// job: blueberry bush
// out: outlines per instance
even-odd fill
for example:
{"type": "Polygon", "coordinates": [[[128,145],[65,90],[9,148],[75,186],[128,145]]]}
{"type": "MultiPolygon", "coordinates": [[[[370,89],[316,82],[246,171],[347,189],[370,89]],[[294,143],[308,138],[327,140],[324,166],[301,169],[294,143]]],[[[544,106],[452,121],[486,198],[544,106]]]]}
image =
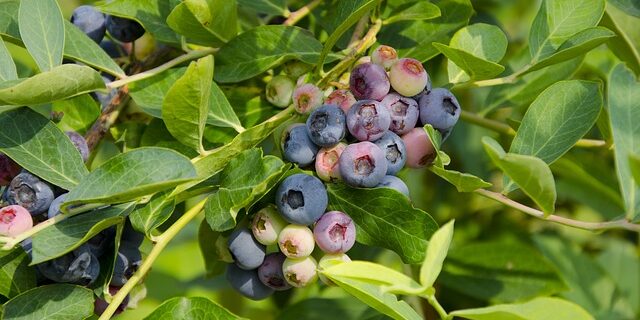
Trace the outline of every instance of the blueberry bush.
{"type": "Polygon", "coordinates": [[[640,319],[640,4],[633,0],[108,0],[0,0],[0,319],[469,319],[570,320],[640,319]]]}

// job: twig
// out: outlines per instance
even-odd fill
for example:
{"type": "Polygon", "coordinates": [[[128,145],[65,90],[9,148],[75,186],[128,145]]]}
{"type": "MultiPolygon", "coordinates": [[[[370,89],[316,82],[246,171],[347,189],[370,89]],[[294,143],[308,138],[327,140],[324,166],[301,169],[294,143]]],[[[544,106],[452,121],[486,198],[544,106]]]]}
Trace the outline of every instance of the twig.
{"type": "Polygon", "coordinates": [[[636,224],[624,219],[602,222],[589,222],[581,221],[555,215],[550,215],[545,218],[544,213],[541,211],[530,207],[510,199],[502,194],[483,189],[479,189],[474,192],[490,199],[494,200],[539,219],[545,220],[572,227],[584,230],[597,231],[601,231],[615,229],[624,229],[636,232],[640,232],[640,224],[636,224]]]}
{"type": "Polygon", "coordinates": [[[290,14],[286,20],[282,23],[283,25],[292,26],[294,25],[306,16],[315,8],[320,4],[322,3],[322,0],[313,0],[313,1],[302,7],[296,11],[291,13],[290,14]]]}
{"type": "Polygon", "coordinates": [[[349,42],[349,46],[352,44],[356,43],[363,35],[365,31],[365,29],[370,18],[370,14],[365,14],[358,22],[355,28],[351,38],[349,42]]]}
{"type": "Polygon", "coordinates": [[[114,124],[118,117],[121,109],[126,105],[129,100],[128,91],[128,87],[119,88],[107,107],[105,107],[100,116],[87,132],[85,138],[90,152],[96,147],[109,130],[110,127],[114,124]]]}

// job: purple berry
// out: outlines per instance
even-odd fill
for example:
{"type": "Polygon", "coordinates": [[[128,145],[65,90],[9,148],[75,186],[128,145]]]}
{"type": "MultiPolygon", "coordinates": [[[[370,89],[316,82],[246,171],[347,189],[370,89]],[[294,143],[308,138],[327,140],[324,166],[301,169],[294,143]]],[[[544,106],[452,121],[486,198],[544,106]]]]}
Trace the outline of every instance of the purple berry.
{"type": "Polygon", "coordinates": [[[300,225],[309,225],[315,222],[324,213],[328,203],[328,197],[326,189],[322,181],[315,177],[307,174],[294,174],[283,180],[276,192],[276,203],[281,214],[288,222],[300,225]]]}
{"type": "Polygon", "coordinates": [[[291,103],[292,99],[292,95],[295,88],[295,83],[289,77],[280,75],[274,77],[267,83],[266,88],[266,98],[269,102],[278,107],[287,107],[291,103]]]}
{"type": "Polygon", "coordinates": [[[362,100],[354,104],[347,115],[347,126],[351,134],[360,141],[374,141],[383,136],[385,132],[387,132],[391,122],[391,117],[389,112],[380,102],[373,100],[362,100]]]}
{"type": "Polygon", "coordinates": [[[283,272],[283,264],[286,258],[286,256],[281,253],[277,252],[278,253],[271,253],[267,255],[262,265],[258,269],[258,276],[261,282],[267,286],[275,290],[280,291],[286,290],[291,288],[291,285],[285,280],[283,272]]]}
{"type": "Polygon", "coordinates": [[[281,146],[283,153],[285,159],[296,164],[301,167],[306,167],[315,162],[315,157],[318,151],[318,146],[313,143],[308,134],[306,126],[303,124],[294,124],[290,126],[282,133],[281,146]]]}
{"type": "Polygon", "coordinates": [[[420,99],[420,119],[423,124],[430,124],[436,129],[440,131],[444,136],[449,133],[460,117],[461,109],[456,97],[448,90],[443,88],[435,88],[428,95],[423,95],[420,99]]]}
{"type": "Polygon", "coordinates": [[[324,105],[313,111],[307,120],[306,125],[310,139],[317,145],[323,147],[329,147],[337,145],[344,137],[346,133],[346,117],[342,109],[335,105],[324,105]]]}
{"type": "Polygon", "coordinates": [[[257,241],[264,245],[271,245],[277,243],[278,236],[287,223],[277,211],[275,207],[269,206],[262,209],[256,213],[252,221],[252,231],[254,236],[257,241]]]}
{"type": "Polygon", "coordinates": [[[371,61],[376,64],[388,69],[397,61],[398,57],[396,50],[392,47],[384,45],[380,45],[372,52],[371,57],[371,61]]]}
{"type": "Polygon", "coordinates": [[[436,152],[426,132],[423,128],[415,128],[401,137],[404,142],[407,150],[406,156],[407,154],[406,166],[413,168],[421,168],[432,163],[436,156],[436,152]]]}
{"type": "Polygon", "coordinates": [[[290,258],[302,258],[308,256],[312,253],[315,246],[313,233],[308,227],[299,225],[290,224],[283,229],[278,238],[278,246],[283,254],[290,258]]]}
{"type": "Polygon", "coordinates": [[[389,130],[383,137],[373,142],[385,153],[385,157],[387,161],[387,175],[394,175],[401,170],[404,166],[406,162],[406,149],[405,145],[403,141],[399,136],[389,130]]]}
{"type": "Polygon", "coordinates": [[[0,154],[0,186],[5,186],[9,185],[13,178],[19,174],[21,169],[19,165],[10,158],[4,154],[0,154]]]}
{"type": "Polygon", "coordinates": [[[350,91],[342,89],[338,89],[333,91],[327,98],[325,101],[325,104],[333,104],[338,106],[347,114],[351,106],[357,102],[354,96],[350,91]]]}
{"type": "Polygon", "coordinates": [[[87,143],[84,137],[76,132],[72,131],[66,131],[65,133],[69,138],[80,154],[82,158],[85,163],[88,159],[89,155],[89,151],[87,143]]]}
{"type": "Polygon", "coordinates": [[[229,250],[236,264],[241,268],[247,270],[257,269],[262,263],[265,257],[266,247],[258,242],[256,240],[249,229],[245,228],[238,228],[229,236],[228,243],[229,250]]]}
{"type": "Polygon", "coordinates": [[[247,298],[254,300],[262,300],[268,297],[274,293],[273,289],[263,284],[258,275],[257,270],[244,270],[233,264],[228,264],[226,272],[226,279],[234,289],[247,298]]]}
{"type": "Polygon", "coordinates": [[[370,142],[361,142],[347,146],[340,157],[339,164],[341,177],[348,185],[356,187],[375,187],[381,182],[387,171],[387,161],[385,157],[385,153],[376,145],[370,142]]]}
{"type": "Polygon", "coordinates": [[[334,147],[328,148],[322,148],[318,153],[316,157],[315,165],[315,169],[318,176],[324,181],[331,182],[340,179],[339,163],[339,159],[342,153],[347,146],[345,143],[340,143],[334,147]]]}
{"type": "Polygon", "coordinates": [[[20,206],[16,205],[11,205],[0,209],[0,235],[10,237],[14,237],[32,228],[33,226],[33,220],[29,212],[24,208],[20,206]]]}
{"type": "Polygon", "coordinates": [[[333,254],[338,253],[344,253],[351,249],[355,242],[356,234],[356,230],[355,225],[350,217],[344,213],[339,211],[331,211],[326,213],[319,219],[314,228],[313,232],[316,242],[322,251],[333,254]]]}
{"type": "MultiPolygon", "coordinates": [[[[326,254],[319,260],[318,265],[322,268],[327,268],[335,264],[343,262],[351,262],[350,257],[343,253],[339,253],[337,254],[326,254]]],[[[321,273],[318,273],[319,279],[328,286],[335,286],[335,283],[329,279],[321,273]]]]}
{"type": "Polygon", "coordinates": [[[391,117],[391,123],[388,129],[399,135],[403,134],[414,128],[419,117],[419,112],[418,103],[414,100],[395,93],[390,93],[381,102],[389,112],[391,117]]]}
{"type": "Polygon", "coordinates": [[[395,176],[391,175],[388,175],[383,178],[382,182],[377,186],[379,187],[390,188],[396,190],[401,193],[408,197],[410,196],[409,194],[409,190],[406,184],[399,178],[395,176]]]}
{"type": "Polygon", "coordinates": [[[309,256],[302,259],[297,259],[287,258],[283,264],[283,273],[287,282],[294,287],[304,287],[316,281],[318,276],[316,260],[313,257],[309,256]]]}
{"type": "Polygon", "coordinates": [[[32,174],[26,171],[23,171],[16,176],[8,187],[7,201],[13,205],[20,205],[29,211],[32,216],[35,216],[47,212],[54,198],[54,194],[51,186],[32,174]]]}
{"type": "Polygon", "coordinates": [[[355,97],[359,100],[366,100],[371,99],[380,101],[387,95],[390,89],[390,83],[386,72],[383,67],[372,63],[364,63],[355,67],[352,71],[350,77],[350,89],[355,97]]]}
{"type": "Polygon", "coordinates": [[[419,94],[427,85],[429,78],[427,73],[420,61],[409,58],[404,58],[399,60],[390,68],[389,77],[391,85],[395,91],[404,96],[409,97],[419,94]]]}
{"type": "Polygon", "coordinates": [[[312,84],[304,84],[297,87],[294,91],[292,96],[294,107],[296,111],[302,114],[307,114],[314,110],[322,105],[323,101],[323,93],[319,88],[312,84]]]}

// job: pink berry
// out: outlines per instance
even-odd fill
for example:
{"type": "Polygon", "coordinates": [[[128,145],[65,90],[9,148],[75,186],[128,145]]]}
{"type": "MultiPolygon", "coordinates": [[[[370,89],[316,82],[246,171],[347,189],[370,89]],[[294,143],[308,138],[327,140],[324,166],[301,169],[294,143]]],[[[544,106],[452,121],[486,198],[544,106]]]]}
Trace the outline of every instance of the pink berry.
{"type": "Polygon", "coordinates": [[[388,69],[397,61],[398,57],[396,50],[392,47],[384,45],[381,45],[372,52],[371,57],[371,61],[376,64],[380,65],[386,69],[388,69]]]}
{"type": "Polygon", "coordinates": [[[420,168],[432,163],[436,155],[435,150],[425,130],[421,127],[413,129],[401,137],[406,147],[406,154],[407,158],[406,162],[406,166],[413,168],[420,168]]]}
{"type": "Polygon", "coordinates": [[[312,84],[304,84],[297,87],[294,91],[292,96],[294,107],[300,114],[305,114],[309,113],[323,104],[323,96],[322,92],[319,88],[312,84]]]}
{"type": "Polygon", "coordinates": [[[421,63],[417,60],[409,58],[404,58],[399,60],[390,68],[389,75],[390,82],[393,89],[400,94],[407,97],[415,96],[424,90],[428,82],[428,75],[421,63]]]}
{"type": "Polygon", "coordinates": [[[325,104],[331,104],[338,105],[346,114],[349,110],[352,105],[356,103],[356,100],[354,96],[349,90],[340,89],[332,92],[325,101],[325,104]]]}
{"type": "Polygon", "coordinates": [[[340,143],[334,147],[326,148],[322,148],[318,153],[316,157],[315,166],[316,172],[321,180],[329,182],[334,181],[340,179],[339,163],[339,159],[342,153],[347,146],[345,143],[340,143]]]}
{"type": "Polygon", "coordinates": [[[356,228],[352,218],[340,211],[331,211],[326,213],[319,219],[314,227],[313,233],[317,244],[321,250],[327,253],[345,253],[353,247],[356,237],[356,228]]]}
{"type": "Polygon", "coordinates": [[[29,212],[24,208],[20,206],[16,205],[11,205],[0,209],[0,235],[6,236],[13,237],[19,234],[32,228],[33,226],[33,221],[31,216],[29,212]]]}

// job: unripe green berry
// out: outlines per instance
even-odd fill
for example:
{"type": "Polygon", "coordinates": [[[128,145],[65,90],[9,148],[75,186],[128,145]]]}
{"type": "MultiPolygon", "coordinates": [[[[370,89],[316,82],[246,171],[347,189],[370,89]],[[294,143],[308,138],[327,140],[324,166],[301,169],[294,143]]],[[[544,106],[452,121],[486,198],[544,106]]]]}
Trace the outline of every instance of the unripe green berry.
{"type": "Polygon", "coordinates": [[[304,287],[315,282],[318,278],[317,263],[313,257],[310,256],[302,259],[287,258],[283,264],[283,273],[286,281],[291,285],[295,287],[304,287]]]}
{"type": "Polygon", "coordinates": [[[271,245],[277,243],[278,236],[284,227],[288,224],[282,217],[274,206],[269,206],[262,209],[256,213],[253,219],[251,228],[254,236],[259,243],[266,245],[271,245]]]}
{"type": "Polygon", "coordinates": [[[315,246],[315,242],[313,232],[306,226],[290,224],[283,229],[278,237],[278,244],[281,252],[290,258],[303,258],[308,256],[312,253],[315,246]]]}
{"type": "Polygon", "coordinates": [[[295,84],[293,80],[286,76],[280,75],[274,77],[267,83],[266,88],[266,98],[269,102],[278,107],[287,107],[291,102],[293,92],[295,88],[295,84]]]}

